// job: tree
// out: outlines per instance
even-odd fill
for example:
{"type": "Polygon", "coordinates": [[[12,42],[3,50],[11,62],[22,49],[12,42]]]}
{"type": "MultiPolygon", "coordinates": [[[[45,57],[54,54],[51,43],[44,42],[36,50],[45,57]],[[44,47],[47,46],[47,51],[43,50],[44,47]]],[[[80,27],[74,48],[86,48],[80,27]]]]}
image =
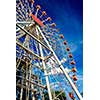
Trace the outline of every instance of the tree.
{"type": "MultiPolygon", "coordinates": [[[[66,100],[66,94],[63,92],[62,94],[61,91],[55,91],[51,93],[53,94],[55,92],[55,97],[56,95],[58,99],[59,97],[59,100],[66,100]],[[61,93],[60,95],[58,94],[61,93]],[[57,96],[58,95],[60,96],[57,96]]],[[[45,100],[49,100],[49,97],[47,92],[43,94],[45,95],[44,96],[45,100]]]]}

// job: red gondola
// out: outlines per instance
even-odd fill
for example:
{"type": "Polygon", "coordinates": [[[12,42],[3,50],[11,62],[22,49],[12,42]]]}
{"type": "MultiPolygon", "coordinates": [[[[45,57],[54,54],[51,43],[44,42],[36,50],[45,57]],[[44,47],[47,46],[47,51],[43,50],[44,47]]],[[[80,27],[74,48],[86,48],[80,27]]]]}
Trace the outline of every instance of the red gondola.
{"type": "Polygon", "coordinates": [[[43,11],[42,14],[44,17],[46,15],[46,11],[43,11]]]}
{"type": "Polygon", "coordinates": [[[70,59],[71,57],[72,59],[73,55],[71,53],[68,55],[70,59]]]}
{"type": "Polygon", "coordinates": [[[63,34],[58,35],[61,36],[59,37],[63,39],[64,38],[63,34]]]}
{"type": "Polygon", "coordinates": [[[33,4],[34,4],[34,0],[28,0],[33,4]]]}
{"type": "Polygon", "coordinates": [[[73,74],[74,73],[78,71],[77,70],[74,66],[72,69],[73,74]]]}
{"type": "Polygon", "coordinates": [[[64,42],[64,45],[67,45],[66,39],[64,42]]]}
{"type": "Polygon", "coordinates": [[[74,74],[72,77],[73,80],[76,81],[78,80],[76,79],[78,79],[76,75],[74,74]]]}
{"type": "Polygon", "coordinates": [[[74,99],[74,96],[72,92],[69,92],[69,97],[72,99],[74,99]]]}
{"type": "Polygon", "coordinates": [[[74,60],[70,62],[70,64],[75,65],[75,61],[74,60]]]}
{"type": "Polygon", "coordinates": [[[49,21],[53,20],[49,17],[46,19],[49,21]]]}
{"type": "Polygon", "coordinates": [[[70,48],[66,48],[67,51],[70,51],[70,48]]]}
{"type": "Polygon", "coordinates": [[[38,5],[35,7],[39,10],[42,8],[40,7],[42,6],[38,5]]]}
{"type": "Polygon", "coordinates": [[[52,26],[55,27],[57,25],[54,23],[52,23],[52,26]]]}

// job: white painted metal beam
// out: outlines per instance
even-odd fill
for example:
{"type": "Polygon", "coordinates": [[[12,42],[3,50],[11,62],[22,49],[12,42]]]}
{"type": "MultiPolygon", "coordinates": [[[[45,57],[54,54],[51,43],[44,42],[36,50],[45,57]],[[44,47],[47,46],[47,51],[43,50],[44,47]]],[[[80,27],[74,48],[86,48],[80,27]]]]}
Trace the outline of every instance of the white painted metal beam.
{"type": "MultiPolygon", "coordinates": [[[[49,81],[48,77],[47,72],[45,69],[44,72],[45,76],[46,74],[45,79],[46,77],[46,82],[48,91],[49,99],[52,100],[52,97],[50,87],[49,81]]],[[[40,53],[42,58],[43,58],[43,52],[41,44],[39,44],[40,53]]],[[[43,68],[46,69],[45,61],[43,60],[42,59],[43,68]]],[[[36,28],[37,34],[38,36],[39,34],[39,33],[37,29],[36,28]]]]}
{"type": "Polygon", "coordinates": [[[36,26],[39,31],[44,39],[48,46],[52,52],[56,60],[60,66],[59,66],[65,75],[69,82],[69,83],[75,92],[77,96],[79,99],[79,100],[83,100],[83,99],[76,87],[70,78],[68,74],[65,70],[63,66],[60,61],[51,47],[49,43],[42,32],[39,26],[38,25],[36,26]]]}
{"type": "Polygon", "coordinates": [[[51,51],[48,46],[47,46],[41,42],[41,41],[31,34],[26,30],[22,28],[19,24],[16,24],[16,26],[20,28],[20,29],[26,33],[31,37],[38,42],[43,46],[50,51],[51,51]]]}

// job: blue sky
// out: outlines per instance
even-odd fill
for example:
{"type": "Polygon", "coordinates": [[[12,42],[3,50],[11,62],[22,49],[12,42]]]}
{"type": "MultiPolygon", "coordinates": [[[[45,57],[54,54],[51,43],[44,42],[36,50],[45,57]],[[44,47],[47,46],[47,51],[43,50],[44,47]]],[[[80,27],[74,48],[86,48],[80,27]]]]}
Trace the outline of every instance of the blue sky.
{"type": "Polygon", "coordinates": [[[49,16],[50,16],[57,25],[57,26],[60,30],[60,32],[64,34],[66,40],[68,40],[69,46],[70,46],[75,59],[77,68],[82,75],[83,71],[83,1],[81,0],[38,0],[34,3],[37,4],[41,5],[42,10],[46,10],[46,11],[48,15],[49,16]]]}

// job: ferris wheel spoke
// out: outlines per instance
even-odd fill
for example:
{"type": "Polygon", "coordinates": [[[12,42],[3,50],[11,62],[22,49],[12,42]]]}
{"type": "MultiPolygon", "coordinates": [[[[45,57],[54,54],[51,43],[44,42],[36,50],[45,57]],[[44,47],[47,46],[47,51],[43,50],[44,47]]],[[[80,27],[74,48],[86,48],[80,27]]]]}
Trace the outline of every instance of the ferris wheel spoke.
{"type": "Polygon", "coordinates": [[[21,18],[21,20],[22,18],[24,22],[25,18],[25,17],[22,12],[18,9],[15,10],[17,10],[16,14],[17,12],[17,16],[21,18]]]}
{"type": "Polygon", "coordinates": [[[21,6],[16,6],[16,7],[19,11],[19,8],[22,13],[22,15],[24,15],[26,19],[26,15],[25,6],[24,6],[22,1],[21,0],[19,1],[20,5],[21,6]]]}

